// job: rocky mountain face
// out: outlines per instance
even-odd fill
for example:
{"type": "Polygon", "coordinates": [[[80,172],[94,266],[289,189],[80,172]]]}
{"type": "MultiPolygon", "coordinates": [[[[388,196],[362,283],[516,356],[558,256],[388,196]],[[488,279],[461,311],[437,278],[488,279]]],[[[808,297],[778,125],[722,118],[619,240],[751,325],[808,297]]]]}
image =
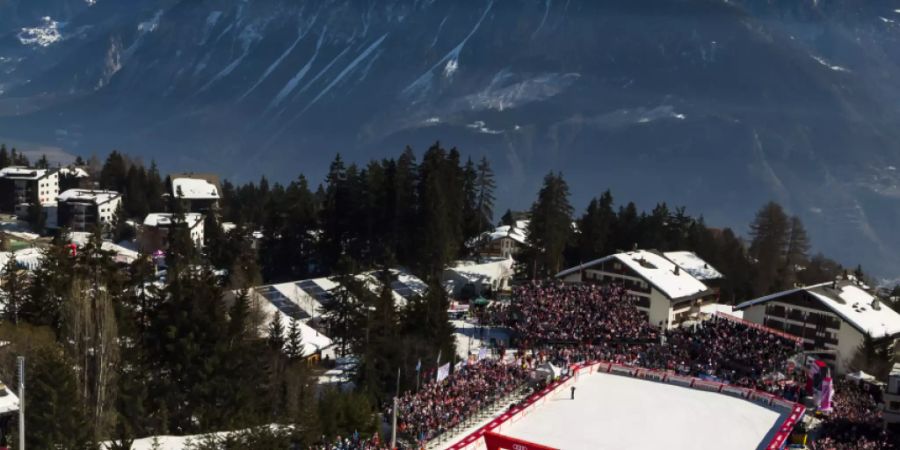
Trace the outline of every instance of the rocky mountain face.
{"type": "Polygon", "coordinates": [[[227,178],[244,180],[262,175],[285,181],[303,172],[317,179],[336,152],[360,161],[399,153],[408,144],[420,149],[437,139],[476,157],[489,156],[500,177],[500,204],[515,208],[527,208],[543,174],[560,169],[571,184],[577,206],[610,187],[620,200],[634,199],[646,207],[663,200],[705,215],[709,223],[745,229],[756,208],[769,199],[777,200],[804,219],[819,250],[883,276],[900,276],[900,110],[900,7],[884,0],[308,0],[4,0],[0,2],[0,137],[59,146],[81,155],[117,149],[158,161],[163,169],[217,171],[227,178]]]}

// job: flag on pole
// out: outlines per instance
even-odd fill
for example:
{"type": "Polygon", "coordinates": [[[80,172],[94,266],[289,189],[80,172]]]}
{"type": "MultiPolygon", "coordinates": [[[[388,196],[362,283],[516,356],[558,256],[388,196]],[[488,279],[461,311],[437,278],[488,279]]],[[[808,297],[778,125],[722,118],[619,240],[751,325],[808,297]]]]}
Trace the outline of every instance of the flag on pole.
{"type": "Polygon", "coordinates": [[[445,379],[449,376],[450,367],[450,363],[446,363],[445,365],[439,367],[437,371],[437,375],[436,380],[439,382],[445,379]]]}
{"type": "Polygon", "coordinates": [[[420,372],[422,363],[421,364],[421,359],[420,357],[417,363],[416,368],[417,373],[420,372]]]}

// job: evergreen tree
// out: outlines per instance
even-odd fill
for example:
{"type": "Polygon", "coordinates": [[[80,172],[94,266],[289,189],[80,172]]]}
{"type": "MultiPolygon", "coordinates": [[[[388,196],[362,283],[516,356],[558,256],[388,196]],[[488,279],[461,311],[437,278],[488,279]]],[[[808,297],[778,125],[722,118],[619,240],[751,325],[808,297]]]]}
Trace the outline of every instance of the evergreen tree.
{"type": "Polygon", "coordinates": [[[284,329],[280,314],[274,313],[268,328],[268,334],[267,341],[270,348],[276,351],[283,351],[285,347],[284,329]]]}
{"type": "Polygon", "coordinates": [[[8,167],[12,165],[12,161],[8,151],[5,144],[0,144],[0,169],[8,167]]]}
{"type": "Polygon", "coordinates": [[[3,278],[3,283],[0,289],[0,293],[2,293],[4,306],[3,313],[3,319],[13,324],[18,323],[20,305],[23,301],[23,296],[27,295],[27,274],[21,273],[14,256],[10,256],[2,272],[3,278]]]}
{"type": "Polygon", "coordinates": [[[73,364],[58,349],[44,348],[27,361],[28,388],[25,400],[26,407],[25,411],[28,428],[28,448],[47,449],[61,448],[77,450],[89,448],[91,426],[82,408],[75,377],[71,368],[73,364]]]}
{"type": "Polygon", "coordinates": [[[285,351],[289,359],[296,360],[303,356],[303,348],[301,332],[297,320],[292,318],[288,327],[287,336],[285,347],[285,351]]]}
{"type": "Polygon", "coordinates": [[[781,276],[784,280],[785,287],[790,287],[798,282],[798,273],[806,268],[809,259],[808,254],[810,247],[810,241],[801,220],[796,215],[790,218],[790,230],[787,242],[784,259],[785,265],[781,276]]]}
{"type": "Polygon", "coordinates": [[[113,151],[108,157],[100,171],[99,182],[101,188],[112,190],[119,192],[125,192],[128,176],[128,164],[122,154],[117,151],[113,151]]]}
{"type": "Polygon", "coordinates": [[[615,218],[615,213],[612,208],[613,200],[611,193],[606,190],[599,199],[593,199],[582,217],[578,220],[578,257],[581,262],[586,262],[610,254],[609,242],[615,218]]]}
{"type": "Polygon", "coordinates": [[[36,162],[35,167],[39,169],[49,169],[49,162],[46,156],[46,154],[42,154],[40,159],[36,162]]]}
{"type": "Polygon", "coordinates": [[[785,254],[790,232],[790,222],[782,207],[776,203],[770,202],[764,206],[757,214],[750,227],[750,233],[752,240],[749,250],[749,255],[754,261],[755,274],[754,287],[756,295],[763,295],[780,290],[784,287],[783,281],[779,276],[779,269],[785,266],[785,254]]]}
{"type": "Polygon", "coordinates": [[[477,169],[477,175],[475,184],[477,203],[477,208],[481,222],[478,231],[485,231],[490,229],[493,219],[494,200],[495,202],[494,191],[496,187],[494,177],[494,173],[486,157],[483,157],[479,163],[477,169]]]}
{"type": "Polygon", "coordinates": [[[563,252],[568,244],[572,233],[572,215],[573,209],[569,201],[569,189],[561,174],[550,173],[545,177],[543,186],[539,192],[537,201],[533,205],[531,209],[531,219],[528,226],[528,236],[530,244],[532,270],[533,276],[540,275],[551,276],[559,272],[563,263],[563,252]]]}

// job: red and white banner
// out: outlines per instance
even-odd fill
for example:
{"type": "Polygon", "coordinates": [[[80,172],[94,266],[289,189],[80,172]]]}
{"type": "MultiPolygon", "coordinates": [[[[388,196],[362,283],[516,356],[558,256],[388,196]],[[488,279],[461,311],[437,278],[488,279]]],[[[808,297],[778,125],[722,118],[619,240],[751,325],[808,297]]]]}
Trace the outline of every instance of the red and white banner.
{"type": "Polygon", "coordinates": [[[505,436],[491,432],[487,432],[484,437],[487,450],[558,450],[553,448],[506,436],[505,436]]]}

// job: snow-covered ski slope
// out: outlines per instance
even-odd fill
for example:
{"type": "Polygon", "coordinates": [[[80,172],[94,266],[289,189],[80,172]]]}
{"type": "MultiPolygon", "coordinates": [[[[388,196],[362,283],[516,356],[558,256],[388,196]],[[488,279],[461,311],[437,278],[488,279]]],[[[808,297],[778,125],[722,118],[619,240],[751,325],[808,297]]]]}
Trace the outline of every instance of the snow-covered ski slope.
{"type": "Polygon", "coordinates": [[[570,389],[566,387],[554,391],[544,403],[516,421],[502,428],[503,435],[561,449],[626,450],[664,449],[673,450],[743,450],[764,449],[778,429],[778,425],[787,413],[733,396],[640,379],[604,373],[581,374],[574,380],[575,400],[570,400],[570,389]]]}

